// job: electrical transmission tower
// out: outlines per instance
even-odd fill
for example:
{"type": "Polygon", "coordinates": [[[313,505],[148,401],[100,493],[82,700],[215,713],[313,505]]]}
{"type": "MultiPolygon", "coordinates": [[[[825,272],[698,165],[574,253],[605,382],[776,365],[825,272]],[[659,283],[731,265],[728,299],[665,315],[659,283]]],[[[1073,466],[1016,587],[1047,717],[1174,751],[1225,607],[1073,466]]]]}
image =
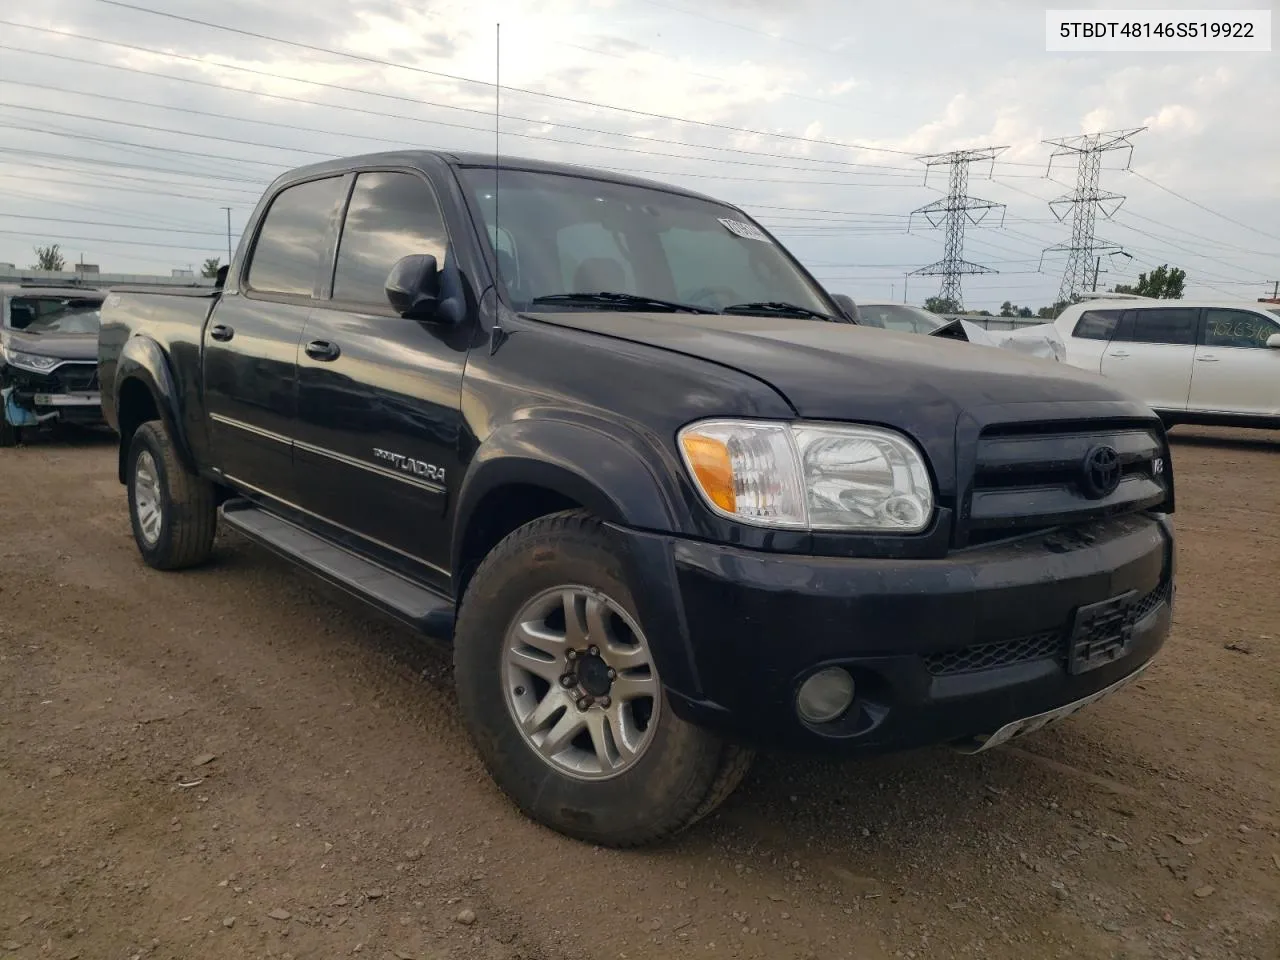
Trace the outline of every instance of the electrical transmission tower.
{"type": "Polygon", "coordinates": [[[1073,155],[1077,157],[1077,179],[1074,191],[1049,202],[1050,208],[1060,222],[1065,220],[1068,209],[1071,214],[1072,230],[1070,242],[1047,247],[1042,253],[1041,264],[1046,253],[1066,253],[1067,257],[1058,297],[1059,302],[1071,302],[1088,283],[1100,255],[1122,252],[1121,245],[1098,239],[1095,235],[1095,225],[1099,212],[1105,220],[1113,217],[1124,201],[1124,196],[1099,189],[1103,154],[1115,150],[1128,149],[1125,170],[1131,160],[1133,148],[1130,138],[1147,128],[1143,127],[1052,139],[1043,142],[1056,148],[1050,156],[1046,176],[1051,175],[1054,158],[1073,155]]]}
{"type": "Polygon", "coordinates": [[[944,226],[944,254],[941,260],[913,271],[910,276],[942,276],[939,298],[952,303],[957,311],[963,309],[961,277],[967,275],[995,273],[991,268],[967,261],[963,257],[965,227],[971,223],[977,226],[992,210],[1000,209],[1002,224],[1005,204],[967,196],[969,165],[976,161],[994,161],[995,157],[1008,148],[1001,146],[976,149],[959,150],[941,154],[920,156],[916,158],[926,164],[926,184],[929,172],[934,166],[945,165],[950,167],[948,196],[913,210],[911,216],[923,215],[933,227],[944,226]]]}

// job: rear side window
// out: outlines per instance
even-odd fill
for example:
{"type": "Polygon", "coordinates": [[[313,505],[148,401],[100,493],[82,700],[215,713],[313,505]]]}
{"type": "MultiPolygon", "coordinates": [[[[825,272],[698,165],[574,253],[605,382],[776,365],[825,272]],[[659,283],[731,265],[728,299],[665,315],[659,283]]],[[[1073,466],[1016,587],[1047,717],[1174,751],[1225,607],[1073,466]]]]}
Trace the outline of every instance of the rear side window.
{"type": "Polygon", "coordinates": [[[412,255],[433,255],[441,267],[444,263],[447,241],[442,215],[431,188],[422,180],[412,174],[392,172],[368,172],[359,175],[349,204],[339,245],[333,291],[333,300],[388,307],[385,286],[390,270],[401,258],[412,255]]]}
{"type": "Polygon", "coordinates": [[[249,267],[248,284],[256,292],[304,296],[311,296],[324,250],[327,230],[342,198],[343,178],[333,177],[300,184],[282,191],[273,201],[264,220],[249,267]]]}
{"type": "Polygon", "coordinates": [[[1133,342],[1182,345],[1195,345],[1198,311],[1193,308],[1153,308],[1134,310],[1127,339],[1133,342]]]}
{"type": "Polygon", "coordinates": [[[1210,347],[1224,347],[1255,348],[1264,347],[1270,335],[1280,332],[1280,326],[1260,314],[1242,310],[1220,309],[1207,309],[1206,314],[1204,345],[1210,347]]]}
{"type": "Polygon", "coordinates": [[[1112,338],[1123,312],[1116,310],[1091,310],[1083,313],[1074,328],[1073,335],[1076,338],[1107,341],[1112,338]]]}

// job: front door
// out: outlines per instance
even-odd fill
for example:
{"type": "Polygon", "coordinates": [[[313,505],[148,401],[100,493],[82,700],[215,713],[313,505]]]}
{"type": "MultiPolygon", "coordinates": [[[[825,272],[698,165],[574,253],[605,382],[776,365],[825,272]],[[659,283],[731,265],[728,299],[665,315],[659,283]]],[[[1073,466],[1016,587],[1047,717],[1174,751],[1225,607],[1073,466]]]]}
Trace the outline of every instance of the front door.
{"type": "Polygon", "coordinates": [[[271,202],[237,289],[225,292],[204,331],[203,372],[213,465],[241,488],[290,501],[294,495],[292,445],[297,413],[297,348],[312,305],[331,230],[344,192],[342,176],[305,182],[285,189],[271,202]]]}
{"type": "Polygon", "coordinates": [[[1186,411],[1195,348],[1199,311],[1195,308],[1167,308],[1161,307],[1126,310],[1114,337],[1103,352],[1100,370],[1102,374],[1117,381],[1120,388],[1157,410],[1186,411]]]}
{"type": "Polygon", "coordinates": [[[1280,333],[1280,324],[1254,311],[1210,308],[1205,310],[1205,320],[1202,342],[1196,349],[1189,407],[1193,411],[1268,416],[1280,416],[1280,349],[1268,348],[1266,342],[1270,336],[1280,333]]]}
{"type": "Polygon", "coordinates": [[[471,329],[468,324],[450,326],[400,317],[389,305],[383,286],[392,266],[405,255],[432,254],[444,266],[448,249],[447,233],[434,192],[424,177],[406,171],[361,172],[355,180],[338,245],[331,299],[319,303],[307,321],[299,354],[299,429],[295,456],[301,503],[308,510],[379,547],[427,565],[443,580],[448,570],[450,536],[445,521],[448,489],[455,489],[459,476],[460,393],[471,329]]]}

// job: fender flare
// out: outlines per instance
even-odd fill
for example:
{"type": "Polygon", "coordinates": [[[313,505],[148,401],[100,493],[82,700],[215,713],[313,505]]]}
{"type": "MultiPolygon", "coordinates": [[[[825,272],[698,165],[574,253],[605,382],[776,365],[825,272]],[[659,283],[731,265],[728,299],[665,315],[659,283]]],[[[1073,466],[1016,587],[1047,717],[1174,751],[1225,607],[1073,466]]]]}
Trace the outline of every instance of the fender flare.
{"type": "MultiPolygon", "coordinates": [[[[135,335],[126,342],[118,359],[111,393],[115,401],[117,424],[121,424],[119,403],[124,385],[131,380],[139,381],[147,388],[167,431],[173,439],[180,458],[189,470],[196,471],[196,466],[184,424],[179,413],[178,390],[168,359],[159,344],[149,337],[135,335]]],[[[122,431],[119,470],[121,482],[125,482],[125,461],[128,445],[122,431]]]]}
{"type": "Polygon", "coordinates": [[[675,485],[661,473],[662,466],[635,441],[629,443],[592,425],[561,420],[526,419],[500,426],[481,444],[471,461],[459,493],[453,521],[452,569],[458,570],[465,536],[478,507],[488,494],[504,485],[537,485],[576,501],[607,523],[654,531],[676,530],[680,507],[675,485]]]}

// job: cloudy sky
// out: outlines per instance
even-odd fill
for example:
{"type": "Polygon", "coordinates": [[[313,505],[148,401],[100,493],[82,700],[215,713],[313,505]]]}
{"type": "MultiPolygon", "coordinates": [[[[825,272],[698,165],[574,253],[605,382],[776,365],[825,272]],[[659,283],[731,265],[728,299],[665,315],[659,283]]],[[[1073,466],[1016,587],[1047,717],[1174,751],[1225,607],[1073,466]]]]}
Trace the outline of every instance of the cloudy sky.
{"type": "MultiPolygon", "coordinates": [[[[1062,256],[1040,251],[1070,238],[1047,204],[1075,184],[1071,157],[1052,161],[1045,139],[1142,126],[1128,150],[1107,154],[1102,186],[1128,197],[1117,216],[1098,225],[1098,237],[1123,246],[1135,259],[1103,263],[1102,285],[1134,280],[1138,271],[1166,262],[1188,270],[1190,295],[1258,297],[1280,274],[1280,53],[1045,53],[1045,4],[1019,0],[789,0],[302,0],[194,2],[187,0],[47,0],[5,5],[0,17],[0,262],[31,266],[34,245],[57,241],[66,255],[109,271],[162,274],[226,254],[226,206],[235,242],[263,184],[285,169],[321,158],[409,146],[493,150],[495,23],[502,23],[502,152],[648,174],[742,204],[786,242],[829,288],[865,300],[904,297],[904,274],[942,257],[942,234],[909,212],[944,195],[945,167],[926,177],[917,156],[962,148],[1006,147],[995,163],[972,167],[969,194],[1007,205],[983,225],[969,229],[964,256],[1000,272],[965,280],[966,306],[994,309],[1005,299],[1035,307],[1053,302],[1061,276],[1062,256]]],[[[912,277],[906,293],[916,303],[937,291],[936,278],[912,277]]],[[[1262,0],[1195,0],[1194,8],[1271,7],[1262,0]]]]}

